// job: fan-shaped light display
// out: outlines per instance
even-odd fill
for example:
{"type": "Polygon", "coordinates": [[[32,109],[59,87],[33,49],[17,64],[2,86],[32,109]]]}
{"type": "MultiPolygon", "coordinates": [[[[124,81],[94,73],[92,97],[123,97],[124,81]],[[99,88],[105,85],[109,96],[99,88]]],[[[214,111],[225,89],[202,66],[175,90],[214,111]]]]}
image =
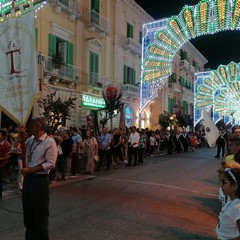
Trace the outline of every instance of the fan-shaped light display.
{"type": "Polygon", "coordinates": [[[0,20],[3,21],[5,16],[6,16],[9,18],[11,15],[11,10],[14,9],[16,10],[18,15],[21,14],[21,9],[22,7],[25,8],[25,9],[30,7],[31,5],[34,6],[36,12],[37,11],[46,3],[46,0],[1,0],[0,3],[0,15],[1,19],[0,20]]]}
{"type": "Polygon", "coordinates": [[[213,34],[225,30],[239,30],[240,26],[240,0],[203,0],[194,6],[184,6],[179,15],[157,21],[144,25],[143,53],[142,58],[142,74],[141,105],[140,112],[147,104],[147,103],[157,95],[157,90],[164,86],[168,76],[170,76],[172,72],[172,63],[175,55],[188,40],[207,34],[213,34]]]}
{"type": "Polygon", "coordinates": [[[195,111],[194,122],[195,126],[202,118],[202,110],[204,109],[213,111],[213,119],[215,123],[222,119],[227,123],[234,120],[237,124],[240,120],[240,110],[239,106],[240,100],[240,63],[231,62],[230,64],[226,65],[220,65],[217,70],[206,72],[196,74],[195,91],[195,102],[194,107],[195,105],[194,113],[195,111]]]}

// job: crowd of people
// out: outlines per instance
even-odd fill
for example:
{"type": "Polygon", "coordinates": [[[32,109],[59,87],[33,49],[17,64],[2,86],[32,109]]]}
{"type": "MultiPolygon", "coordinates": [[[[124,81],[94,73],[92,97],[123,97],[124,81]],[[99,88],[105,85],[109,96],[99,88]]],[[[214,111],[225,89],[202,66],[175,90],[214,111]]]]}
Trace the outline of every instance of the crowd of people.
{"type": "MultiPolygon", "coordinates": [[[[195,133],[178,130],[172,131],[167,130],[165,131],[159,130],[139,129],[134,126],[130,128],[122,129],[118,128],[111,131],[104,127],[101,133],[97,133],[83,126],[80,128],[73,127],[67,128],[61,128],[55,132],[48,131],[48,136],[54,139],[56,143],[58,151],[57,163],[55,168],[51,169],[50,174],[50,180],[53,181],[59,179],[65,180],[76,177],[76,173],[84,172],[93,175],[95,171],[98,171],[104,167],[108,169],[112,168],[117,169],[121,163],[127,166],[135,166],[138,164],[143,164],[143,159],[145,155],[166,154],[171,155],[174,153],[186,152],[190,150],[194,151],[196,147],[207,146],[204,132],[195,133]]],[[[29,136],[27,130],[22,136],[18,128],[14,129],[11,127],[4,129],[0,132],[0,152],[4,157],[3,162],[0,157],[0,169],[1,179],[7,181],[12,171],[18,168],[18,175],[17,180],[20,195],[22,191],[23,177],[21,170],[23,165],[22,158],[22,138],[26,140],[29,136]],[[4,136],[1,140],[1,134],[4,136]],[[1,150],[1,145],[3,149],[1,150]]]]}

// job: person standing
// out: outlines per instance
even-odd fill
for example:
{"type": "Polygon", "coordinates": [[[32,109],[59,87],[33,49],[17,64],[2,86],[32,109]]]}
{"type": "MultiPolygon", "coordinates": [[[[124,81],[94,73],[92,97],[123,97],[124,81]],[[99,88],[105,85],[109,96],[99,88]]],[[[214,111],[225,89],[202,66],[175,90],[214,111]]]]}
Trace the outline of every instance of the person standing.
{"type": "Polygon", "coordinates": [[[234,169],[226,168],[225,169],[221,177],[220,184],[222,188],[223,193],[228,196],[229,196],[231,200],[226,203],[225,205],[222,209],[219,215],[219,220],[217,225],[215,229],[218,239],[240,239],[240,188],[239,190],[240,182],[240,169],[232,168],[234,169]]]}
{"type": "Polygon", "coordinates": [[[110,143],[111,145],[111,135],[107,132],[107,128],[104,127],[102,130],[102,132],[100,138],[99,155],[99,161],[98,165],[97,170],[100,170],[101,166],[103,162],[103,157],[105,156],[107,164],[106,170],[108,170],[110,168],[111,156],[110,143]]]}
{"type": "Polygon", "coordinates": [[[63,153],[61,159],[62,160],[61,167],[62,175],[62,179],[67,180],[70,176],[71,169],[72,155],[74,147],[73,143],[74,144],[72,139],[70,135],[70,131],[68,130],[64,130],[63,133],[63,140],[61,144],[61,146],[63,153]],[[65,173],[66,171],[66,175],[65,173]]]}
{"type": "Polygon", "coordinates": [[[0,199],[2,199],[3,183],[3,171],[5,166],[10,158],[10,154],[11,148],[10,144],[7,140],[6,142],[7,132],[3,130],[0,130],[0,199]]]}
{"type": "Polygon", "coordinates": [[[49,171],[55,167],[57,156],[57,147],[55,141],[50,137],[46,133],[48,125],[47,121],[45,117],[39,117],[32,119],[27,129],[28,132],[31,137],[26,140],[26,167],[22,168],[22,173],[24,177],[22,197],[24,224],[26,229],[25,236],[25,240],[49,240],[48,224],[49,210],[49,171]]]}
{"type": "Polygon", "coordinates": [[[83,147],[86,159],[86,173],[89,174],[93,175],[94,174],[94,170],[95,166],[94,159],[95,156],[98,156],[98,144],[96,138],[93,136],[92,135],[90,131],[87,131],[86,133],[86,137],[83,142],[83,147]]]}
{"type": "Polygon", "coordinates": [[[217,153],[215,157],[216,158],[220,158],[220,154],[222,150],[222,157],[224,157],[225,151],[225,147],[228,139],[228,135],[225,129],[221,127],[220,130],[220,135],[217,140],[216,142],[217,144],[217,153]]]}
{"type": "Polygon", "coordinates": [[[120,129],[116,129],[114,132],[113,136],[112,137],[112,148],[113,162],[114,168],[117,169],[118,167],[119,162],[121,155],[122,140],[121,133],[120,129]]]}
{"type": "Polygon", "coordinates": [[[82,144],[82,138],[78,132],[77,128],[75,127],[74,126],[71,130],[73,143],[73,148],[71,170],[72,176],[73,178],[76,174],[77,167],[78,165],[80,169],[80,167],[78,163],[80,152],[80,148],[82,144]]]}
{"type": "Polygon", "coordinates": [[[136,166],[137,162],[138,152],[138,146],[140,138],[140,136],[136,130],[136,128],[134,125],[132,128],[132,131],[129,137],[129,161],[127,166],[131,166],[131,159],[133,154],[134,156],[134,162],[133,166],[136,166]]]}

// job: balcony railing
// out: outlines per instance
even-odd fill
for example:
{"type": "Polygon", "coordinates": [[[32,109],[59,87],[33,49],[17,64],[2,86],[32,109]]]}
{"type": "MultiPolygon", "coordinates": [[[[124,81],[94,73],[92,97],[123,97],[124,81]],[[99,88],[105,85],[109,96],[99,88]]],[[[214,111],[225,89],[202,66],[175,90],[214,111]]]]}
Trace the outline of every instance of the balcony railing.
{"type": "Polygon", "coordinates": [[[90,30],[109,34],[109,21],[103,17],[98,13],[93,10],[89,12],[87,17],[88,27],[90,27],[90,30]]]}
{"type": "Polygon", "coordinates": [[[92,72],[88,74],[88,83],[89,85],[101,88],[107,85],[108,83],[108,78],[101,76],[100,77],[98,73],[94,73],[92,72]]]}
{"type": "Polygon", "coordinates": [[[77,20],[82,14],[82,0],[77,1],[75,0],[48,0],[49,4],[56,9],[56,11],[62,12],[70,16],[74,15],[77,20]]]}
{"type": "Polygon", "coordinates": [[[52,57],[47,56],[42,54],[38,54],[38,64],[43,64],[43,70],[45,74],[56,77],[60,82],[77,83],[80,81],[80,77],[81,75],[80,68],[73,65],[65,64],[61,65],[61,67],[56,69],[52,61],[52,57]]]}
{"type": "Polygon", "coordinates": [[[140,86],[129,84],[123,84],[122,87],[123,94],[129,96],[127,95],[131,95],[133,96],[141,98],[140,97],[140,86]]]}
{"type": "Polygon", "coordinates": [[[181,91],[181,85],[180,87],[179,83],[168,83],[168,86],[169,90],[174,92],[181,93],[182,89],[181,91]]]}
{"type": "Polygon", "coordinates": [[[142,55],[142,46],[141,44],[137,42],[133,39],[129,37],[125,39],[124,45],[124,49],[127,50],[128,50],[134,54],[140,56],[142,55]]]}
{"type": "Polygon", "coordinates": [[[190,63],[189,65],[188,61],[184,60],[181,60],[179,66],[181,71],[183,69],[185,71],[189,71],[190,63]]]}

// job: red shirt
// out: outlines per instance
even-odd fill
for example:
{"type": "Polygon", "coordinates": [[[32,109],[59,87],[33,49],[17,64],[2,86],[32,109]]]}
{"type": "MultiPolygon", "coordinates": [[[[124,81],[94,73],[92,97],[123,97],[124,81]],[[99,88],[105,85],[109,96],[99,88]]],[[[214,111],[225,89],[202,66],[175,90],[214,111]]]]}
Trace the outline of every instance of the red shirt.
{"type": "MultiPolygon", "coordinates": [[[[0,142],[0,158],[5,157],[5,155],[11,151],[10,145],[6,140],[2,140],[4,141],[0,142]]],[[[0,161],[0,168],[2,168],[6,165],[7,161],[0,161]]]]}

